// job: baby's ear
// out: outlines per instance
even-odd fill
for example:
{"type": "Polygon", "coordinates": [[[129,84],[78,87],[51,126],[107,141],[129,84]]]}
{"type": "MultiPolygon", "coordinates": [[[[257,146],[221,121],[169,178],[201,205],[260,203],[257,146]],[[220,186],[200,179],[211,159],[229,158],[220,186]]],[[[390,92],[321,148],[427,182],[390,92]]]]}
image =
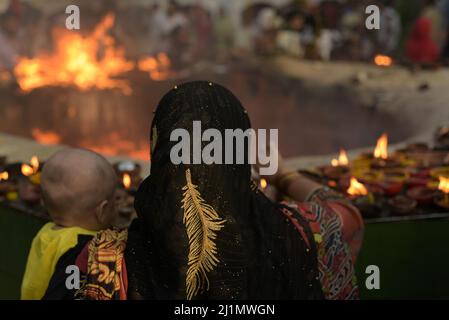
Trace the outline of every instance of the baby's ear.
{"type": "Polygon", "coordinates": [[[110,222],[109,220],[110,218],[107,213],[107,207],[109,203],[109,201],[108,200],[104,200],[97,206],[96,210],[96,214],[97,220],[101,226],[108,226],[110,222]]]}

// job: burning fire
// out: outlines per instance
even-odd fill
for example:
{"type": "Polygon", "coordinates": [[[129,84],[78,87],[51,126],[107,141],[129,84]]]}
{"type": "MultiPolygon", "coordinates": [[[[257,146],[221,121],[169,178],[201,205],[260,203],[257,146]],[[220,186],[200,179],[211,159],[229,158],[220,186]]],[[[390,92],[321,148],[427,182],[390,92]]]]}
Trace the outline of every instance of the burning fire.
{"type": "Polygon", "coordinates": [[[127,173],[126,172],[123,176],[122,182],[124,187],[127,189],[129,189],[131,187],[132,179],[131,181],[131,176],[127,173]]]}
{"type": "Polygon", "coordinates": [[[350,186],[347,191],[348,194],[354,196],[363,196],[368,195],[368,191],[365,186],[356,179],[357,178],[352,177],[350,181],[350,186]]]}
{"type": "Polygon", "coordinates": [[[391,57],[383,55],[376,55],[376,58],[375,56],[374,61],[377,66],[388,67],[392,65],[393,63],[393,61],[391,57]]]}
{"type": "Polygon", "coordinates": [[[85,90],[93,88],[104,89],[118,88],[125,94],[131,94],[131,89],[127,81],[113,78],[119,75],[134,69],[134,63],[126,59],[124,50],[115,46],[115,40],[106,33],[113,27],[115,18],[114,14],[107,14],[90,35],[84,36],[78,33],[64,29],[55,29],[53,35],[55,46],[53,54],[42,54],[34,58],[21,57],[14,70],[18,82],[22,90],[26,92],[44,86],[67,86],[74,85],[80,89],[85,90]]]}
{"type": "Polygon", "coordinates": [[[159,53],[156,57],[149,57],[140,59],[138,63],[138,67],[140,71],[148,72],[151,79],[155,81],[161,81],[166,80],[169,76],[170,72],[171,62],[167,54],[163,53],[159,53]]]}
{"type": "Polygon", "coordinates": [[[147,161],[149,160],[150,156],[149,146],[145,140],[139,141],[131,141],[123,137],[117,132],[114,132],[101,137],[95,141],[91,139],[87,139],[80,142],[80,147],[88,149],[104,155],[109,156],[126,155],[132,158],[147,161]],[[109,143],[114,140],[113,144],[109,143]]]}
{"type": "Polygon", "coordinates": [[[332,166],[334,167],[343,166],[347,166],[349,163],[348,157],[346,151],[342,149],[343,150],[340,150],[339,158],[337,159],[333,159],[331,162],[332,166]]]}
{"type": "Polygon", "coordinates": [[[32,137],[38,142],[45,145],[50,145],[59,144],[61,141],[61,137],[57,134],[51,131],[44,131],[38,128],[33,128],[31,131],[32,137]]]}
{"type": "Polygon", "coordinates": [[[377,145],[374,151],[374,157],[377,159],[381,159],[385,160],[388,159],[388,136],[387,134],[383,134],[378,140],[377,143],[377,145]]]}
{"type": "Polygon", "coordinates": [[[449,178],[444,177],[440,176],[439,179],[440,181],[438,189],[444,193],[447,194],[449,194],[449,178]]]}
{"type": "Polygon", "coordinates": [[[4,181],[8,180],[9,176],[8,172],[4,171],[6,172],[1,172],[0,175],[0,181],[4,180],[4,181]]]}

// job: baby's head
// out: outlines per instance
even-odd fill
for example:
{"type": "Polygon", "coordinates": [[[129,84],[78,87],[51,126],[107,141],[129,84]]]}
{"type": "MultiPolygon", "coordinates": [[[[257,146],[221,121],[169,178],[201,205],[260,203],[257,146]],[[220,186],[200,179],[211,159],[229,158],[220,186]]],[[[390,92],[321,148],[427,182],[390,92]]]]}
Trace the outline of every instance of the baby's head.
{"type": "Polygon", "coordinates": [[[91,151],[79,149],[66,149],[56,153],[46,162],[42,172],[41,183],[43,199],[50,216],[55,223],[64,227],[80,227],[90,230],[98,230],[110,228],[116,216],[116,210],[114,200],[117,177],[111,165],[101,156],[91,151]]]}

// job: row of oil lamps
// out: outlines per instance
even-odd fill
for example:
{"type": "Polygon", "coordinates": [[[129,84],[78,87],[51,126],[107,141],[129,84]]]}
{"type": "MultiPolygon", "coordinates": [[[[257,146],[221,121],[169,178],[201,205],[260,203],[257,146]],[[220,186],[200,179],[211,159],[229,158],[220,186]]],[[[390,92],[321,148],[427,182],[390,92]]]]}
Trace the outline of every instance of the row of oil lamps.
{"type": "Polygon", "coordinates": [[[319,170],[330,186],[345,193],[349,199],[359,202],[364,201],[374,203],[379,197],[387,198],[390,206],[396,212],[405,214],[410,213],[419,206],[430,206],[435,205],[441,209],[449,211],[449,152],[432,150],[425,144],[412,144],[401,150],[389,155],[388,150],[388,137],[385,133],[378,140],[373,153],[363,154],[352,161],[349,160],[345,151],[341,150],[338,158],[332,160],[330,166],[319,167],[319,170]]]}
{"type": "MultiPolygon", "coordinates": [[[[393,212],[405,215],[413,214],[416,208],[426,208],[431,210],[437,206],[439,210],[449,211],[449,152],[432,150],[425,144],[420,143],[412,144],[401,150],[398,150],[390,155],[388,151],[388,134],[383,134],[378,140],[373,152],[362,154],[350,161],[345,150],[340,150],[339,156],[331,161],[330,165],[322,166],[312,170],[304,170],[312,177],[345,195],[356,204],[367,204],[377,208],[386,202],[393,212]]],[[[263,178],[259,180],[260,188],[272,198],[276,198],[276,191],[263,178]]]]}

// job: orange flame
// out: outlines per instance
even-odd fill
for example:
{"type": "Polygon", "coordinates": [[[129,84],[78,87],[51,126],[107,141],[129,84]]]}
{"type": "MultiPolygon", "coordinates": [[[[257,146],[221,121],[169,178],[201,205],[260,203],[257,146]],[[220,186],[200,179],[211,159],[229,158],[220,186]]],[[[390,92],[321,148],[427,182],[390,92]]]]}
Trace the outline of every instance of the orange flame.
{"type": "Polygon", "coordinates": [[[263,178],[260,180],[260,185],[261,189],[266,189],[268,185],[267,180],[263,178]]]}
{"type": "Polygon", "coordinates": [[[33,173],[37,173],[39,168],[39,161],[37,157],[38,156],[33,156],[30,161],[31,167],[32,165],[33,173]]]}
{"type": "Polygon", "coordinates": [[[341,149],[340,152],[339,157],[338,159],[334,159],[331,161],[331,165],[334,167],[341,166],[346,166],[349,164],[349,160],[346,151],[343,149],[341,149]]]}
{"type": "Polygon", "coordinates": [[[127,155],[132,158],[141,160],[148,161],[150,156],[149,146],[145,140],[139,141],[132,141],[124,137],[117,132],[113,132],[95,140],[89,139],[83,140],[78,144],[82,147],[107,156],[127,155]],[[114,141],[113,145],[109,141],[114,141]]]}
{"type": "Polygon", "coordinates": [[[34,172],[33,167],[32,167],[27,164],[22,164],[21,169],[21,171],[24,176],[28,177],[34,174],[34,172]]]}
{"type": "Polygon", "coordinates": [[[32,137],[38,142],[45,145],[50,145],[59,144],[61,141],[61,137],[57,134],[51,131],[44,131],[38,128],[33,128],[31,131],[32,137]]]}
{"type": "Polygon", "coordinates": [[[28,177],[33,175],[37,173],[39,169],[40,164],[37,156],[33,156],[30,161],[30,164],[22,164],[21,169],[21,171],[23,175],[28,177]]]}
{"type": "Polygon", "coordinates": [[[440,180],[438,189],[444,193],[447,194],[449,194],[449,178],[444,177],[440,176],[439,179],[440,180]]]}
{"type": "Polygon", "coordinates": [[[161,81],[165,80],[169,77],[170,73],[171,62],[169,58],[166,53],[159,53],[156,57],[150,56],[152,57],[143,58],[139,60],[138,65],[138,69],[144,72],[148,72],[151,79],[155,81],[161,81]]]}
{"type": "Polygon", "coordinates": [[[363,196],[368,195],[368,191],[364,185],[359,182],[356,178],[352,177],[351,176],[350,185],[350,186],[347,191],[348,194],[354,196],[363,196]]]}
{"type": "Polygon", "coordinates": [[[122,182],[124,187],[126,188],[124,189],[129,189],[131,187],[132,179],[131,181],[131,176],[127,173],[126,172],[123,176],[122,182]]]}
{"type": "Polygon", "coordinates": [[[106,33],[113,27],[115,18],[114,14],[107,14],[91,34],[84,36],[78,33],[64,29],[54,29],[53,36],[56,50],[51,54],[42,54],[34,58],[21,57],[14,70],[18,82],[21,89],[26,92],[45,86],[67,86],[74,85],[80,89],[85,90],[93,88],[104,89],[118,88],[125,94],[131,94],[131,89],[127,81],[113,78],[119,75],[134,69],[134,63],[127,60],[123,48],[116,48],[114,39],[106,33]]]}
{"type": "Polygon", "coordinates": [[[374,59],[375,64],[378,66],[387,67],[391,66],[393,63],[393,61],[391,57],[383,55],[376,55],[374,59]]]}
{"type": "Polygon", "coordinates": [[[4,180],[4,181],[8,180],[9,176],[8,172],[4,171],[6,172],[1,172],[0,175],[0,181],[4,180]]]}
{"type": "Polygon", "coordinates": [[[378,139],[376,147],[374,151],[374,157],[377,159],[384,159],[384,160],[388,159],[388,135],[386,134],[384,134],[378,139]]]}

